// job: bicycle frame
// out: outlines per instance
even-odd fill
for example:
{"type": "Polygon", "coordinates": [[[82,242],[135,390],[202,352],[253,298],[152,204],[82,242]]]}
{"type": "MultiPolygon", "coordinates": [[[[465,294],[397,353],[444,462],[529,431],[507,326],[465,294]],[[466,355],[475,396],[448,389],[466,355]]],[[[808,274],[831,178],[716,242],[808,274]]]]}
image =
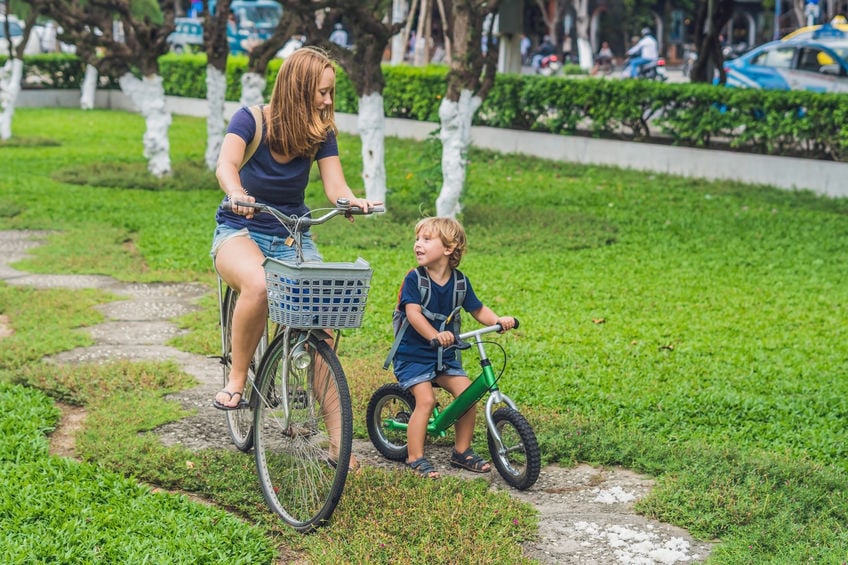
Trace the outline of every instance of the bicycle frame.
{"type": "MultiPolygon", "coordinates": [[[[427,434],[433,437],[444,437],[448,429],[464,414],[478,403],[488,392],[489,396],[486,402],[485,415],[488,429],[497,442],[498,446],[502,448],[502,440],[492,419],[493,408],[495,404],[503,403],[516,410],[517,406],[510,398],[499,390],[494,370],[486,353],[482,336],[488,333],[502,330],[500,324],[496,324],[458,335],[458,340],[463,341],[472,340],[476,346],[480,357],[480,363],[482,371],[478,377],[471,382],[470,386],[443,409],[436,406],[427,426],[427,434]]],[[[409,425],[392,419],[384,422],[386,429],[393,430],[406,430],[409,425]]]]}

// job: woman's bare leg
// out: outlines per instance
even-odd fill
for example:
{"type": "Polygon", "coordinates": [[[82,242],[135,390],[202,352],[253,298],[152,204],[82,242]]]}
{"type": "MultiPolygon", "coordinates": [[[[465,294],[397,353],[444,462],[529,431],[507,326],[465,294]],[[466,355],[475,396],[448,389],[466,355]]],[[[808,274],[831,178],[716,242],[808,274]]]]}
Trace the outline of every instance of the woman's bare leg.
{"type": "MultiPolygon", "coordinates": [[[[218,272],[227,285],[239,293],[239,298],[234,309],[231,332],[231,369],[228,382],[223,390],[229,393],[243,392],[250,363],[267,323],[267,295],[263,263],[265,258],[257,246],[249,237],[238,236],[230,239],[221,246],[216,255],[215,265],[218,272]]],[[[237,395],[233,397],[221,391],[214,397],[218,402],[227,406],[236,406],[241,399],[237,395]]]]}

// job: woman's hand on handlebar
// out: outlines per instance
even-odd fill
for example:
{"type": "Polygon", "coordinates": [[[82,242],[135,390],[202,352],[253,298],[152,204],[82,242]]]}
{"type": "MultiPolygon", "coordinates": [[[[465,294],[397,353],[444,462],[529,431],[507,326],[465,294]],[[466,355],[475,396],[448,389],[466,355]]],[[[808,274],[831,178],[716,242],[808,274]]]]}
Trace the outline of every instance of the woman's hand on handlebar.
{"type": "MultiPolygon", "coordinates": [[[[351,207],[360,209],[363,214],[368,214],[374,211],[383,211],[381,210],[373,210],[379,207],[384,203],[381,201],[369,200],[365,198],[357,198],[355,197],[348,200],[351,207]]],[[[347,214],[348,219],[352,222],[354,219],[352,214],[347,214]]]]}
{"type": "Polygon", "coordinates": [[[235,214],[244,216],[248,219],[252,219],[257,211],[251,207],[238,205],[238,203],[244,203],[253,204],[256,199],[245,192],[240,193],[234,193],[227,196],[231,204],[231,209],[235,214]]]}

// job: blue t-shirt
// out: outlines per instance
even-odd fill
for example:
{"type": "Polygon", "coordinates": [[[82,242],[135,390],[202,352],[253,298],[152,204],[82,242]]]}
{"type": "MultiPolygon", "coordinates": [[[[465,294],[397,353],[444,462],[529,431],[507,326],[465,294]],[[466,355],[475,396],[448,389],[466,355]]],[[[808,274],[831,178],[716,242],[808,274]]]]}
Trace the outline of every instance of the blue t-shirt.
{"type": "MultiPolygon", "coordinates": [[[[423,337],[410,325],[404,335],[395,354],[395,358],[403,361],[426,362],[436,362],[438,350],[432,348],[427,340],[423,337]]],[[[431,279],[430,284],[430,299],[427,308],[431,312],[446,316],[450,314],[452,309],[455,280],[454,274],[444,286],[440,286],[431,279]]],[[[421,304],[421,295],[418,285],[418,276],[415,269],[411,269],[407,274],[402,284],[399,295],[399,310],[404,311],[407,304],[421,304]]],[[[466,275],[466,293],[462,306],[466,312],[475,312],[484,306],[474,292],[470,281],[466,275]]],[[[455,359],[455,349],[444,350],[443,361],[455,359]]],[[[438,330],[442,322],[438,320],[428,320],[433,327],[438,330]]]]}
{"type": "MultiPolygon", "coordinates": [[[[298,157],[285,164],[280,163],[274,159],[264,138],[267,128],[263,120],[263,140],[252,157],[239,172],[242,187],[259,202],[271,205],[287,215],[302,216],[309,211],[304,202],[305,191],[313,161],[307,157],[298,157]]],[[[216,222],[238,229],[246,227],[252,230],[267,234],[288,236],[281,224],[269,214],[258,214],[251,220],[219,207],[216,216],[216,222]]],[[[252,140],[256,129],[253,116],[248,108],[242,107],[233,115],[226,133],[233,133],[243,138],[248,145],[252,140]]],[[[328,157],[339,155],[335,134],[331,130],[326,139],[320,146],[314,159],[316,161],[328,157]]]]}

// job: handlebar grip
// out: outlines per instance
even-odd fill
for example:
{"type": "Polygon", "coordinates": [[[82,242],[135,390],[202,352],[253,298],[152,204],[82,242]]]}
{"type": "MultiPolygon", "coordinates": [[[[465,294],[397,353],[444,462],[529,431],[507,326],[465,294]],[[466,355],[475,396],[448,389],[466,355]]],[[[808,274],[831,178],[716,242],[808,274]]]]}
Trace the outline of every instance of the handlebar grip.
{"type": "MultiPolygon", "coordinates": [[[[381,213],[385,212],[385,208],[382,206],[373,206],[368,209],[367,215],[374,213],[381,213]]],[[[366,215],[360,207],[355,206],[351,206],[347,213],[358,215],[366,215]]]]}
{"type": "Polygon", "coordinates": [[[229,211],[233,211],[232,210],[233,205],[237,205],[243,207],[249,207],[259,209],[263,207],[263,205],[258,203],[250,203],[236,200],[236,201],[225,200],[222,204],[222,209],[229,211]]]}
{"type": "MultiPolygon", "coordinates": [[[[513,317],[514,323],[514,325],[512,329],[518,329],[520,324],[519,325],[519,321],[517,318],[513,317]]],[[[500,324],[496,324],[501,328],[500,330],[501,332],[504,331],[502,326],[500,324]]]]}

